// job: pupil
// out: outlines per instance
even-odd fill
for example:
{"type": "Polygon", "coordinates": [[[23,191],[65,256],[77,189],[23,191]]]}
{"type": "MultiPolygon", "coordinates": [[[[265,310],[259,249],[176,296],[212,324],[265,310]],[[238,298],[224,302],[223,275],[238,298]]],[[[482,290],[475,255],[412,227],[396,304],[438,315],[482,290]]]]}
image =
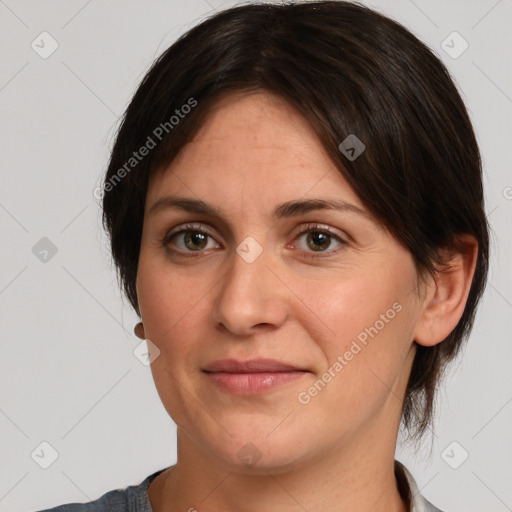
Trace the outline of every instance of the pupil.
{"type": "Polygon", "coordinates": [[[185,234],[185,243],[187,247],[192,249],[203,248],[205,244],[206,239],[206,235],[202,233],[196,232],[190,232],[185,234]],[[191,246],[188,242],[192,242],[191,246]]]}
{"type": "Polygon", "coordinates": [[[308,236],[308,245],[313,249],[318,248],[316,247],[321,246],[321,248],[328,248],[329,244],[329,235],[327,235],[323,233],[313,233],[308,236]],[[310,244],[309,243],[309,242],[313,240],[315,247],[310,244]],[[320,242],[317,244],[318,240],[320,242]]]}

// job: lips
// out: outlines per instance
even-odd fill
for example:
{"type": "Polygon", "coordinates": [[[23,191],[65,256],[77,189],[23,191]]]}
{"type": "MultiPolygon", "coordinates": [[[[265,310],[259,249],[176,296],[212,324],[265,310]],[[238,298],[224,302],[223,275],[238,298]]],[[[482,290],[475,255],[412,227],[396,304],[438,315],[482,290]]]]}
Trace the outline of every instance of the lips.
{"type": "Polygon", "coordinates": [[[272,359],[259,358],[246,361],[241,361],[233,359],[225,359],[211,362],[202,369],[207,379],[223,392],[236,395],[257,395],[275,390],[300,379],[304,378],[308,371],[288,363],[272,359]]]}
{"type": "Polygon", "coordinates": [[[282,372],[305,371],[304,369],[287,363],[272,359],[259,358],[246,361],[241,361],[233,359],[228,359],[218,360],[208,364],[202,370],[211,373],[221,372],[234,373],[275,373],[282,372]]]}

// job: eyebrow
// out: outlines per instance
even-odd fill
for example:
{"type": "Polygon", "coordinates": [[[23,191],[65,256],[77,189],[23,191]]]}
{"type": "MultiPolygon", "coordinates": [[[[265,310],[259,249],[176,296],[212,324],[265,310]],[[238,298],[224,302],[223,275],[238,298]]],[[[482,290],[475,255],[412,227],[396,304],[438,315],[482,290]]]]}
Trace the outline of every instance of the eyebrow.
{"type": "MultiPolygon", "coordinates": [[[[292,200],[281,204],[276,207],[273,213],[273,218],[276,220],[302,215],[313,211],[322,210],[332,210],[361,215],[374,222],[373,217],[366,211],[352,204],[340,200],[332,199],[318,199],[296,200],[292,200]]],[[[163,210],[170,209],[176,209],[199,214],[203,214],[212,217],[222,219],[223,215],[222,209],[209,204],[199,199],[167,195],[161,198],[154,203],[148,210],[148,215],[153,215],[163,210]]]]}

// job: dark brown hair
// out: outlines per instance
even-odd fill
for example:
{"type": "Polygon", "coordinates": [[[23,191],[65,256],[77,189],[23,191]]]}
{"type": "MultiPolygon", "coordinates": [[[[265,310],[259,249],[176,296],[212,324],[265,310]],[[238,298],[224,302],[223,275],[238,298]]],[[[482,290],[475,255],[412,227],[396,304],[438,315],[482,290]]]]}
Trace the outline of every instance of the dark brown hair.
{"type": "Polygon", "coordinates": [[[367,208],[411,252],[420,276],[434,273],[439,265],[438,249],[453,247],[459,234],[472,234],[479,243],[476,271],[462,318],[447,339],[432,347],[418,346],[402,410],[402,422],[412,438],[420,438],[432,421],[436,389],[446,366],[458,353],[473,324],[476,308],[485,286],[488,267],[488,226],[484,210],[480,155],[472,126],[463,102],[447,69],[433,52],[402,25],[362,5],[342,0],[284,4],[249,4],[218,12],[183,35],[154,62],[129,104],[117,134],[103,186],[103,222],[111,241],[112,254],[123,291],[137,312],[136,278],[148,179],[155,170],[169,164],[188,140],[197,132],[214,101],[222,95],[244,91],[266,91],[280,96],[298,109],[313,127],[326,150],[367,208]],[[365,151],[353,161],[338,149],[341,142],[352,133],[366,145],[365,151]]]}

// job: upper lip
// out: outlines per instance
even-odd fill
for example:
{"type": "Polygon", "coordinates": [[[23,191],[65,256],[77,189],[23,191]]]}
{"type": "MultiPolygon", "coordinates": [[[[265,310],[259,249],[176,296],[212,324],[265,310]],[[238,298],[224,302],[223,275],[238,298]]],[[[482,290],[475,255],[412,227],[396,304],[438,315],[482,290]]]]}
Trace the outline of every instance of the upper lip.
{"type": "Polygon", "coordinates": [[[305,371],[305,370],[291,364],[272,359],[263,358],[242,361],[234,359],[223,359],[212,362],[203,367],[203,371],[210,372],[248,373],[273,372],[300,371],[305,371]]]}

